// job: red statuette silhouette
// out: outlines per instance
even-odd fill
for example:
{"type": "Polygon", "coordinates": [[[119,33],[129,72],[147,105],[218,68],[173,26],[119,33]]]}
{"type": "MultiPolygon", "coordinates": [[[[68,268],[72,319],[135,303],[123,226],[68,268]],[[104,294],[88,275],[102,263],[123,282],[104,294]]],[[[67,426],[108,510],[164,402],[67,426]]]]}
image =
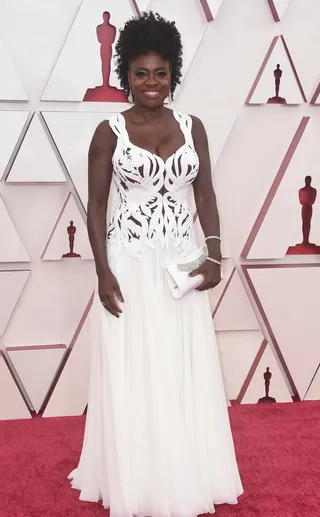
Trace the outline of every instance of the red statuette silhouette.
{"type": "Polygon", "coordinates": [[[70,225],[68,226],[67,231],[69,239],[69,247],[70,251],[67,253],[62,255],[62,258],[68,258],[81,257],[81,255],[76,253],[74,253],[74,242],[75,238],[76,228],[73,223],[73,221],[70,221],[70,225]]]}
{"type": "Polygon", "coordinates": [[[274,70],[275,86],[275,96],[268,99],[268,104],[286,104],[286,99],[279,96],[280,84],[282,75],[282,71],[279,64],[277,64],[277,68],[274,70]]]}
{"type": "Polygon", "coordinates": [[[264,376],[265,388],[265,396],[259,399],[258,402],[259,403],[263,403],[270,402],[274,403],[276,402],[275,398],[269,396],[270,386],[272,375],[272,374],[269,367],[267,367],[266,370],[263,375],[264,376]]]}
{"type": "Polygon", "coordinates": [[[97,27],[96,32],[98,40],[100,44],[100,51],[103,85],[88,89],[82,101],[99,102],[128,102],[128,101],[123,90],[110,86],[109,80],[110,80],[111,63],[112,53],[112,45],[116,36],[116,29],[110,22],[110,13],[104,11],[103,16],[103,23],[97,27]]]}
{"type": "Polygon", "coordinates": [[[315,244],[309,242],[310,233],[311,227],[311,223],[313,212],[313,206],[316,200],[317,196],[317,190],[311,186],[312,178],[309,176],[305,176],[305,186],[299,190],[299,200],[302,207],[301,211],[302,223],[302,235],[303,239],[302,242],[294,246],[288,247],[287,255],[314,254],[320,254],[320,247],[315,244]]]}

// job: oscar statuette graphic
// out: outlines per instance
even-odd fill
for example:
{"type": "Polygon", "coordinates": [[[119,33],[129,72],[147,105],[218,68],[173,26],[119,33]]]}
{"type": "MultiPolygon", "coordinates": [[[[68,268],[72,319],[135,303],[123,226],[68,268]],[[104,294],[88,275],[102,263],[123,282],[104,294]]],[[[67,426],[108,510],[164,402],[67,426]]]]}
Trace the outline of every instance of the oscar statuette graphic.
{"type": "Polygon", "coordinates": [[[263,375],[264,376],[265,390],[265,396],[259,399],[258,402],[259,403],[270,403],[268,402],[274,403],[276,402],[275,398],[269,396],[270,386],[272,375],[272,374],[269,367],[267,367],[266,370],[263,375]]]}
{"type": "Polygon", "coordinates": [[[74,253],[74,242],[75,238],[76,228],[73,223],[73,221],[70,221],[70,225],[68,226],[67,231],[69,239],[69,247],[70,251],[67,253],[62,255],[62,258],[70,258],[81,257],[81,255],[76,253],[74,253]]]}
{"type": "Polygon", "coordinates": [[[267,102],[269,104],[286,104],[286,99],[282,97],[279,96],[280,84],[281,83],[282,71],[279,64],[277,64],[277,66],[275,70],[274,69],[275,87],[275,95],[274,97],[270,97],[267,102]]]}
{"type": "Polygon", "coordinates": [[[309,237],[310,239],[311,224],[313,212],[313,205],[315,204],[317,197],[317,190],[311,185],[312,181],[311,176],[305,176],[305,186],[300,189],[298,194],[300,203],[302,206],[301,210],[302,226],[302,242],[288,248],[287,255],[312,254],[320,254],[320,246],[310,242],[309,237]]]}
{"type": "Polygon", "coordinates": [[[116,28],[110,22],[110,13],[104,11],[103,16],[103,23],[96,28],[96,33],[98,41],[100,44],[100,49],[101,65],[103,84],[94,88],[88,88],[82,101],[95,102],[128,102],[128,101],[123,90],[109,85],[111,67],[112,51],[112,45],[115,40],[116,34],[116,28]]]}

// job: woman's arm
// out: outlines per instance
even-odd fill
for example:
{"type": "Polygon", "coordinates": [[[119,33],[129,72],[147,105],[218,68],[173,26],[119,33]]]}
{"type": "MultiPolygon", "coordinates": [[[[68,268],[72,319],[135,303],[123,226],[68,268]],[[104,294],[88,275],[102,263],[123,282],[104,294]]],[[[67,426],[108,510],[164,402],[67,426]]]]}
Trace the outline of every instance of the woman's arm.
{"type": "Polygon", "coordinates": [[[123,303],[123,298],[117,281],[109,267],[106,248],[106,218],[109,194],[112,176],[112,156],[115,146],[116,138],[109,125],[109,121],[103,121],[96,129],[91,142],[88,155],[88,191],[87,222],[89,239],[94,257],[96,270],[98,278],[98,288],[100,299],[105,305],[105,308],[112,314],[118,317],[121,310],[117,304],[115,296],[123,303]]]}
{"type": "MultiPolygon", "coordinates": [[[[196,117],[192,117],[193,121],[192,133],[195,147],[200,162],[198,175],[193,183],[194,194],[197,211],[201,226],[205,237],[212,236],[220,237],[220,223],[215,194],[212,182],[210,156],[209,154],[208,141],[205,129],[201,121],[196,117]]],[[[204,275],[204,281],[198,290],[205,290],[213,287],[219,283],[221,279],[221,272],[220,265],[207,260],[202,266],[192,273],[192,277],[200,273],[204,275]]],[[[209,257],[221,262],[221,247],[219,239],[210,239],[206,241],[209,257]]]]}

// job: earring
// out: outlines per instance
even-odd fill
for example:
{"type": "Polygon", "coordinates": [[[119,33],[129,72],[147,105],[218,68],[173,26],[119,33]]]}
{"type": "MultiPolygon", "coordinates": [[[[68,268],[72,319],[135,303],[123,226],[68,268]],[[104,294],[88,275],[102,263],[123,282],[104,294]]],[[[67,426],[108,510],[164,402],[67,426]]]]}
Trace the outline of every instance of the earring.
{"type": "Polygon", "coordinates": [[[134,96],[132,92],[130,85],[129,88],[128,101],[132,103],[134,102],[134,96]]]}

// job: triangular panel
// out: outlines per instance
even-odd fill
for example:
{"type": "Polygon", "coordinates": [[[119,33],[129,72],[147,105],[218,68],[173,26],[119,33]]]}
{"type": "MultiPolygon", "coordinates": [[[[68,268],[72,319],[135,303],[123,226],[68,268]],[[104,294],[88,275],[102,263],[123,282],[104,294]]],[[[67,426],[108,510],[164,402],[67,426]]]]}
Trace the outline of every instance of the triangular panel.
{"type": "Polygon", "coordinates": [[[30,259],[26,250],[17,231],[11,218],[1,197],[0,198],[0,263],[11,262],[29,262],[30,259]]]}
{"type": "Polygon", "coordinates": [[[279,22],[283,16],[285,11],[287,8],[291,0],[267,0],[274,20],[275,22],[279,22]]]}
{"type": "Polygon", "coordinates": [[[43,414],[44,417],[59,416],[71,416],[83,414],[88,401],[88,396],[92,347],[91,319],[87,309],[82,321],[79,326],[80,331],[72,347],[71,352],[58,376],[58,381],[54,388],[54,390],[50,397],[43,414]]]}
{"type": "Polygon", "coordinates": [[[0,352],[0,420],[21,419],[31,418],[30,413],[18,389],[8,368],[7,367],[1,351],[0,352]]]}
{"type": "Polygon", "coordinates": [[[283,367],[286,368],[301,399],[303,399],[320,360],[320,352],[318,340],[320,333],[319,305],[320,265],[316,264],[305,267],[292,265],[287,266],[259,267],[247,267],[247,271],[254,295],[257,299],[264,321],[273,339],[273,343],[278,349],[283,358],[283,367]]]}
{"type": "Polygon", "coordinates": [[[224,0],[200,0],[200,2],[208,22],[209,22],[213,21],[216,17],[223,1],[224,0]]]}
{"type": "Polygon", "coordinates": [[[65,347],[61,346],[53,347],[43,347],[23,350],[19,349],[7,351],[28,395],[36,412],[38,412],[51,383],[60,362],[65,351],[65,347]]]}
{"type": "MultiPolygon", "coordinates": [[[[246,246],[249,253],[245,256],[250,259],[265,259],[282,258],[286,255],[320,255],[320,225],[316,223],[320,218],[320,180],[318,166],[320,159],[320,149],[318,143],[318,121],[311,118],[307,125],[300,125],[300,136],[304,130],[302,137],[294,152],[292,159],[288,155],[286,171],[281,166],[262,208],[248,240],[252,245],[246,246]],[[309,222],[309,229],[304,225],[309,222]],[[310,214],[309,206],[312,206],[310,214]]],[[[293,153],[293,145],[290,149],[293,153]]]]}
{"type": "Polygon", "coordinates": [[[233,275],[235,271],[234,264],[232,259],[223,259],[221,268],[223,277],[220,283],[213,289],[209,291],[209,296],[211,307],[212,313],[214,314],[221,302],[228,285],[231,280],[231,275],[233,275]]]}
{"type": "Polygon", "coordinates": [[[0,101],[28,101],[28,98],[20,80],[15,69],[11,59],[6,49],[0,40],[0,68],[1,72],[0,91],[0,101]]]}
{"type": "Polygon", "coordinates": [[[306,400],[319,400],[320,398],[320,364],[318,368],[318,369],[310,386],[304,398],[306,400]]]}
{"type": "Polygon", "coordinates": [[[319,105],[320,103],[320,97],[319,99],[320,91],[320,82],[319,82],[310,100],[310,104],[315,105],[319,105]]]}
{"type": "Polygon", "coordinates": [[[230,332],[217,332],[216,335],[218,343],[221,363],[227,393],[229,400],[235,400],[238,395],[253,362],[257,354],[262,341],[262,336],[261,331],[240,331],[230,332]]]}
{"type": "Polygon", "coordinates": [[[88,149],[95,130],[99,123],[108,118],[111,115],[106,113],[62,112],[44,112],[43,115],[57,147],[65,164],[69,174],[85,209],[87,208],[88,192],[88,149]]]}
{"type": "Polygon", "coordinates": [[[1,136],[0,159],[0,179],[5,171],[23,129],[26,123],[29,113],[28,111],[0,111],[0,132],[1,136]]]}
{"type": "Polygon", "coordinates": [[[275,399],[276,402],[292,402],[292,398],[289,390],[277,361],[271,349],[269,344],[268,344],[256,368],[250,383],[241,401],[242,404],[253,404],[266,397],[266,388],[264,375],[267,371],[267,367],[272,375],[270,382],[269,397],[275,399]]]}
{"type": "Polygon", "coordinates": [[[217,331],[232,331],[241,330],[246,331],[261,330],[253,309],[238,272],[234,269],[232,276],[229,281],[216,309],[213,314],[214,320],[214,326],[217,331]]]}
{"type": "Polygon", "coordinates": [[[289,104],[294,105],[300,104],[306,102],[306,98],[303,89],[288,48],[283,36],[276,36],[273,40],[255,80],[246,101],[246,104],[254,104],[258,105],[262,104],[281,105],[289,104]]]}
{"type": "Polygon", "coordinates": [[[59,163],[52,144],[49,140],[42,123],[38,114],[35,114],[32,120],[6,181],[9,183],[38,183],[65,182],[66,179],[59,163]]]}
{"type": "Polygon", "coordinates": [[[82,101],[88,94],[89,89],[93,95],[95,89],[102,85],[106,86],[103,99],[86,98],[85,100],[122,101],[126,101],[115,73],[113,63],[110,63],[111,52],[114,55],[114,48],[118,35],[119,28],[136,13],[130,1],[115,2],[111,0],[84,0],[55,66],[42,97],[42,100],[75,101],[82,101]],[[103,16],[105,12],[111,15],[103,16]]]}
{"type": "Polygon", "coordinates": [[[28,282],[19,303],[6,328],[3,339],[5,347],[38,346],[43,346],[44,343],[52,345],[64,343],[70,343],[88,300],[96,284],[96,276],[93,261],[83,260],[65,259],[62,267],[57,267],[57,262],[43,261],[37,261],[36,274],[30,275],[28,282]]]}
{"type": "Polygon", "coordinates": [[[30,270],[25,270],[23,271],[1,271],[0,274],[0,336],[4,334],[5,329],[17,303],[30,273],[30,270]]]}
{"type": "Polygon", "coordinates": [[[93,259],[85,223],[72,194],[69,195],[60,214],[42,255],[42,260],[59,260],[62,258],[74,258],[78,257],[84,259],[93,259]]]}

